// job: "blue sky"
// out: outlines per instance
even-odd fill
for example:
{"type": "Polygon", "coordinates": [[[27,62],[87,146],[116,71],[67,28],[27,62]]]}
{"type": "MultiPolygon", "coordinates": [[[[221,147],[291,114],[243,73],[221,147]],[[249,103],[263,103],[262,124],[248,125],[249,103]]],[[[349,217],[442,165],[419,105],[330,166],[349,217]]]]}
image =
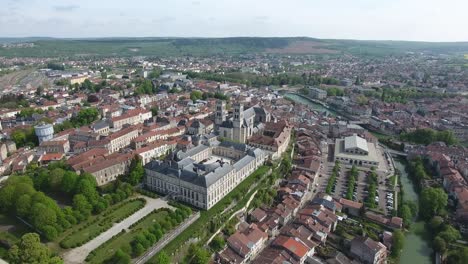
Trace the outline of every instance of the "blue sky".
{"type": "Polygon", "coordinates": [[[305,36],[322,38],[396,40],[455,41],[468,41],[468,0],[307,0],[135,0],[131,1],[125,0],[0,0],[0,37],[48,36],[55,37],[108,37],[117,36],[138,37],[149,36],[211,37],[254,36],[305,36]]]}

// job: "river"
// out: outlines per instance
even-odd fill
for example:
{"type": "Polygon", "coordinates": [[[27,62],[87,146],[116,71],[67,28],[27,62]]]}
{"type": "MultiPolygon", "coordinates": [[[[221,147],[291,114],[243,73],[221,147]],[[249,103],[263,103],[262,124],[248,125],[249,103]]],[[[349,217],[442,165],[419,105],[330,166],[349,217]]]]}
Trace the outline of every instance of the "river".
{"type": "MultiPolygon", "coordinates": [[[[400,264],[423,264],[427,263],[430,264],[433,262],[431,257],[432,251],[428,243],[424,240],[423,235],[425,231],[424,228],[424,221],[418,221],[412,223],[410,230],[405,237],[405,242],[403,250],[400,259],[400,264]]],[[[395,159],[395,166],[400,172],[400,181],[402,186],[403,192],[403,197],[404,201],[410,201],[418,203],[418,195],[415,190],[413,186],[413,182],[409,178],[407,173],[405,169],[406,165],[397,159],[395,159]]]]}
{"type": "Polygon", "coordinates": [[[329,115],[335,115],[335,113],[333,112],[321,105],[305,98],[293,93],[287,93],[283,96],[285,97],[299,103],[304,104],[315,110],[319,112],[326,112],[328,116],[329,115]]]}

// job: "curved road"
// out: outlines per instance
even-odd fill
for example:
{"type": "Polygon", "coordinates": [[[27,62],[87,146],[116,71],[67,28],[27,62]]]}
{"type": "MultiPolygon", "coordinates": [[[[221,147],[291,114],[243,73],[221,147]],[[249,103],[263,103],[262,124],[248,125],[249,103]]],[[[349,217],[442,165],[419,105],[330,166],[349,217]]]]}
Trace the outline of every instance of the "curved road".
{"type": "Polygon", "coordinates": [[[151,198],[144,196],[139,196],[145,199],[146,203],[144,207],[119,223],[115,224],[109,229],[90,241],[83,245],[79,247],[70,250],[66,252],[62,255],[64,262],[68,264],[78,264],[85,263],[85,260],[89,253],[98,247],[111,238],[119,233],[124,229],[128,229],[130,226],[150,213],[155,210],[161,208],[173,208],[168,205],[166,201],[160,198],[156,199],[151,198]]]}

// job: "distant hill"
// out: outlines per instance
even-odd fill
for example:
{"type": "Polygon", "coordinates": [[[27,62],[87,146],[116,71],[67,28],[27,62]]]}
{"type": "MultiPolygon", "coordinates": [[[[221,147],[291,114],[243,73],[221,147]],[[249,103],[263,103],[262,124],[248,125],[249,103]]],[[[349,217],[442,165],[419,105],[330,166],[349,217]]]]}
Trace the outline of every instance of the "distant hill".
{"type": "Polygon", "coordinates": [[[106,38],[80,39],[61,39],[37,37],[19,39],[15,38],[0,38],[0,43],[34,42],[34,47],[0,47],[0,56],[13,57],[58,57],[81,56],[196,56],[223,55],[268,54],[327,54],[331,55],[350,54],[366,56],[396,55],[408,52],[422,52],[438,54],[461,54],[468,53],[468,42],[439,43],[425,42],[393,41],[372,41],[317,39],[304,37],[286,38],[281,37],[275,38],[245,37],[221,38],[106,38]]]}

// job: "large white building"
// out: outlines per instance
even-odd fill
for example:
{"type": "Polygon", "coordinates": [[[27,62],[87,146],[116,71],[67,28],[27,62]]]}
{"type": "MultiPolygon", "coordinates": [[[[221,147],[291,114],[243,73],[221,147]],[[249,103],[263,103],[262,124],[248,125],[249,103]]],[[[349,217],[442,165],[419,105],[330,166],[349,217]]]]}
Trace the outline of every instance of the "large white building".
{"type": "Polygon", "coordinates": [[[201,144],[184,152],[175,152],[167,159],[163,161],[156,160],[152,161],[145,166],[146,176],[145,183],[149,189],[162,193],[171,195],[175,199],[188,203],[203,209],[209,209],[219,201],[259,167],[263,164],[267,157],[266,153],[260,149],[241,144],[229,142],[215,142],[201,144]]]}
{"type": "Polygon", "coordinates": [[[349,136],[335,141],[335,161],[339,161],[345,165],[353,165],[365,167],[379,167],[379,160],[377,156],[377,152],[376,147],[374,143],[368,142],[364,139],[354,134],[353,136],[349,136]]]}

